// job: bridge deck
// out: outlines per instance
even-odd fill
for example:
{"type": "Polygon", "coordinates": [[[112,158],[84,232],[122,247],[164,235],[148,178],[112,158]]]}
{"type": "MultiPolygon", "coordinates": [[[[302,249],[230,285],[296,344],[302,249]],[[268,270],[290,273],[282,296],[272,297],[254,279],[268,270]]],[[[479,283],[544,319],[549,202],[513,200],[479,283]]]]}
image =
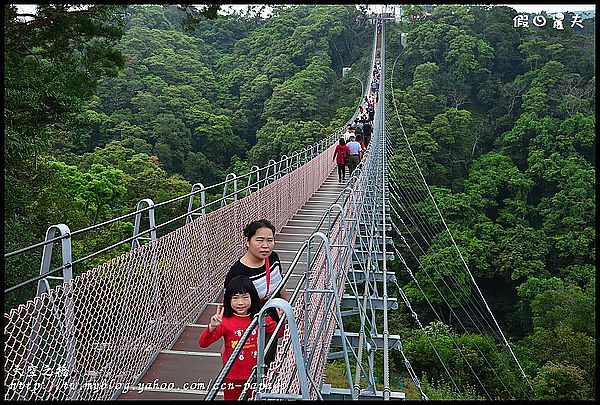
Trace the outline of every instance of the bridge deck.
{"type": "MultiPolygon", "coordinates": [[[[205,398],[210,385],[222,368],[222,360],[220,354],[222,343],[216,343],[205,349],[199,347],[198,338],[215,312],[215,306],[222,302],[223,297],[222,292],[201,312],[195,324],[188,324],[171,349],[162,351],[155,360],[137,386],[131,386],[128,391],[120,395],[119,399],[190,399],[201,400],[205,398]]],[[[284,272],[287,272],[292,261],[305,240],[312,234],[325,211],[333,202],[346,185],[337,181],[337,169],[334,169],[322,185],[311,197],[308,201],[286,224],[276,236],[275,251],[279,254],[284,272]]],[[[305,258],[300,260],[286,286],[288,293],[294,290],[300,279],[307,263],[305,258]]],[[[222,390],[215,398],[223,400],[222,390]]],[[[317,238],[315,243],[321,240],[317,238]]]]}

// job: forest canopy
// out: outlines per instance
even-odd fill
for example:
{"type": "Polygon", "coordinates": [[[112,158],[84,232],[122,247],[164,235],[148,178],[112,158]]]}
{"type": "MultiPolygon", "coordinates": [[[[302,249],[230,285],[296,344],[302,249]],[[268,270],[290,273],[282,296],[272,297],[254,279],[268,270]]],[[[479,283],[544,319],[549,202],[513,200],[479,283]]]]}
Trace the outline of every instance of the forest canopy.
{"type": "MultiPolygon", "coordinates": [[[[544,27],[514,27],[515,9],[502,6],[442,6],[434,7],[429,17],[408,18],[403,24],[388,24],[388,52],[397,58],[392,80],[398,115],[391,132],[399,134],[395,155],[390,158],[397,168],[393,175],[404,193],[410,195],[420,188],[415,179],[415,158],[465,260],[508,337],[516,340],[516,351],[534,385],[530,399],[595,399],[595,190],[595,19],[584,19],[584,29],[566,23],[562,31],[548,24],[544,27]],[[406,33],[406,46],[400,46],[402,33],[406,33]]],[[[464,279],[439,271],[431,278],[434,269],[419,263],[435,263],[435,268],[453,268],[452,256],[442,249],[445,232],[431,236],[431,247],[417,259],[410,256],[414,246],[396,238],[396,244],[415,273],[411,278],[396,259],[396,273],[417,313],[429,322],[437,308],[458,338],[468,336],[436,291],[436,284],[454,283],[465,291],[449,304],[458,310],[472,302],[475,293],[464,279]]],[[[442,387],[451,385],[421,332],[407,329],[412,360],[434,380],[439,379],[442,397],[452,397],[442,387]]],[[[428,201],[415,199],[397,211],[419,210],[428,201]]],[[[501,380],[486,386],[493,396],[502,397],[501,380]]],[[[565,13],[564,21],[571,21],[574,13],[565,13]]],[[[398,214],[407,224],[412,218],[398,214]]],[[[435,342],[443,353],[444,342],[435,342]]],[[[477,380],[464,383],[477,387],[477,380]]]]}

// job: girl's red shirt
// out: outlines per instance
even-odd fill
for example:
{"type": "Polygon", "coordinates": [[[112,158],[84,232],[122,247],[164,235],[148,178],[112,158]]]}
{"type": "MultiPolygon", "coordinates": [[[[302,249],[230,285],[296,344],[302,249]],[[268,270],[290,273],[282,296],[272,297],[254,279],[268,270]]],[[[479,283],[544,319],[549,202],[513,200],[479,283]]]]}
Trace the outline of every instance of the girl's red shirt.
{"type": "MultiPolygon", "coordinates": [[[[223,365],[226,363],[241,337],[246,329],[250,324],[253,319],[249,316],[239,316],[234,314],[232,317],[222,317],[222,323],[211,332],[208,326],[199,337],[199,345],[204,348],[209,346],[218,340],[223,336],[225,343],[225,348],[222,354],[223,365]]],[[[228,379],[247,380],[253,368],[257,363],[258,347],[257,348],[258,327],[255,327],[233,364],[231,369],[227,377],[228,379]]],[[[266,334],[273,334],[277,324],[267,314],[266,318],[266,334]]],[[[284,328],[282,327],[277,337],[283,337],[284,328]]]]}

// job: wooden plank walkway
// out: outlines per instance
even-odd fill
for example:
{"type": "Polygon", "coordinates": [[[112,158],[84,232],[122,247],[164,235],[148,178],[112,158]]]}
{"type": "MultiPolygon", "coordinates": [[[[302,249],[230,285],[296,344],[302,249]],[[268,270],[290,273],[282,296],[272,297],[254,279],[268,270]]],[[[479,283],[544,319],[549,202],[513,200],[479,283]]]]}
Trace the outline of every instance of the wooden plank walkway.
{"type": "MultiPolygon", "coordinates": [[[[118,399],[144,399],[183,399],[204,400],[209,387],[222,368],[222,360],[220,354],[222,344],[216,343],[205,349],[199,347],[198,338],[215,312],[215,306],[222,303],[223,293],[222,292],[200,312],[196,323],[188,324],[171,349],[162,351],[150,367],[138,385],[129,387],[128,392],[121,394],[118,399]]],[[[299,211],[292,217],[275,237],[276,242],[275,250],[279,255],[284,273],[286,273],[297,252],[312,233],[325,212],[345,187],[346,183],[339,183],[337,179],[337,168],[335,168],[322,185],[299,211]]],[[[301,278],[306,265],[306,259],[301,259],[287,283],[286,288],[290,296],[301,278]]],[[[222,400],[224,396],[220,390],[215,399],[222,400]]],[[[315,238],[315,244],[322,240],[315,238]]],[[[326,220],[323,226],[327,227],[326,220]]]]}

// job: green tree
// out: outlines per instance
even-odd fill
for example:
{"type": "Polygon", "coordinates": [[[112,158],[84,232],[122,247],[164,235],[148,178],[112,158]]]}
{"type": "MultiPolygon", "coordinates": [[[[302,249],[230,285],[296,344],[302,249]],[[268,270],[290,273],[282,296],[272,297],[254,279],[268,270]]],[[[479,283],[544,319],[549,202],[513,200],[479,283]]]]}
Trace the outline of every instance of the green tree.
{"type": "Polygon", "coordinates": [[[526,279],[533,276],[540,277],[549,277],[549,272],[546,266],[546,258],[549,250],[548,245],[548,240],[543,231],[520,225],[515,226],[517,227],[507,229],[506,234],[500,243],[500,251],[495,260],[497,271],[508,279],[515,280],[528,280],[526,279]]]}
{"type": "Polygon", "coordinates": [[[585,400],[589,399],[591,388],[581,369],[573,365],[562,363],[549,362],[542,367],[537,376],[534,382],[535,395],[534,399],[539,400],[564,401],[585,400]]]}
{"type": "Polygon", "coordinates": [[[114,46],[122,34],[122,6],[95,5],[79,10],[73,5],[38,5],[31,19],[23,20],[15,5],[5,5],[5,44],[4,55],[5,107],[4,111],[5,133],[5,165],[8,176],[25,161],[48,151],[49,139],[60,129],[70,128],[74,124],[76,115],[92,95],[93,88],[101,76],[114,76],[123,65],[123,56],[114,46]]]}
{"type": "Polygon", "coordinates": [[[169,172],[182,172],[182,162],[185,155],[185,151],[190,150],[190,132],[181,119],[177,118],[174,114],[170,113],[160,114],[153,120],[153,129],[151,133],[151,138],[156,139],[153,152],[165,164],[165,169],[169,172]]]}
{"type": "Polygon", "coordinates": [[[446,55],[446,61],[449,63],[454,74],[459,81],[473,87],[478,86],[486,80],[491,71],[492,63],[494,56],[494,49],[485,41],[466,34],[462,34],[454,38],[450,44],[450,48],[446,55]]]}
{"type": "Polygon", "coordinates": [[[82,173],[74,166],[70,166],[58,161],[54,161],[49,163],[49,169],[57,173],[57,177],[60,178],[66,193],[72,196],[78,203],[81,209],[85,212],[89,211],[93,213],[91,223],[96,223],[100,215],[104,210],[105,219],[108,213],[104,208],[115,206],[126,193],[126,189],[122,171],[118,169],[108,168],[99,164],[93,164],[87,172],[82,173]]]}
{"type": "Polygon", "coordinates": [[[409,5],[406,9],[405,13],[409,21],[413,24],[415,24],[417,20],[421,17],[424,12],[424,9],[422,5],[409,5]]]}
{"type": "Polygon", "coordinates": [[[264,165],[271,159],[279,160],[283,154],[289,156],[307,146],[311,145],[325,136],[324,126],[320,123],[316,121],[298,122],[294,121],[287,123],[277,120],[269,119],[264,127],[257,134],[258,140],[257,144],[248,152],[248,160],[251,164],[264,165]]]}
{"type": "Polygon", "coordinates": [[[241,155],[243,150],[246,149],[246,145],[233,131],[232,125],[228,117],[220,115],[209,114],[205,121],[196,127],[193,134],[195,144],[197,149],[207,156],[211,156],[211,161],[221,167],[227,167],[232,156],[237,155],[241,155]]]}
{"type": "Polygon", "coordinates": [[[434,155],[434,159],[439,163],[432,174],[431,181],[435,184],[447,185],[460,180],[466,176],[470,163],[473,159],[475,143],[476,143],[476,131],[472,130],[476,123],[476,119],[470,111],[461,109],[449,108],[444,112],[435,116],[432,121],[425,129],[430,132],[431,136],[438,145],[438,153],[434,155]]]}
{"type": "Polygon", "coordinates": [[[497,220],[502,224],[509,225],[526,224],[527,209],[526,205],[529,192],[535,183],[519,170],[508,156],[495,152],[489,152],[475,160],[464,183],[465,190],[471,195],[471,200],[475,209],[483,210],[490,219],[497,220]]]}

